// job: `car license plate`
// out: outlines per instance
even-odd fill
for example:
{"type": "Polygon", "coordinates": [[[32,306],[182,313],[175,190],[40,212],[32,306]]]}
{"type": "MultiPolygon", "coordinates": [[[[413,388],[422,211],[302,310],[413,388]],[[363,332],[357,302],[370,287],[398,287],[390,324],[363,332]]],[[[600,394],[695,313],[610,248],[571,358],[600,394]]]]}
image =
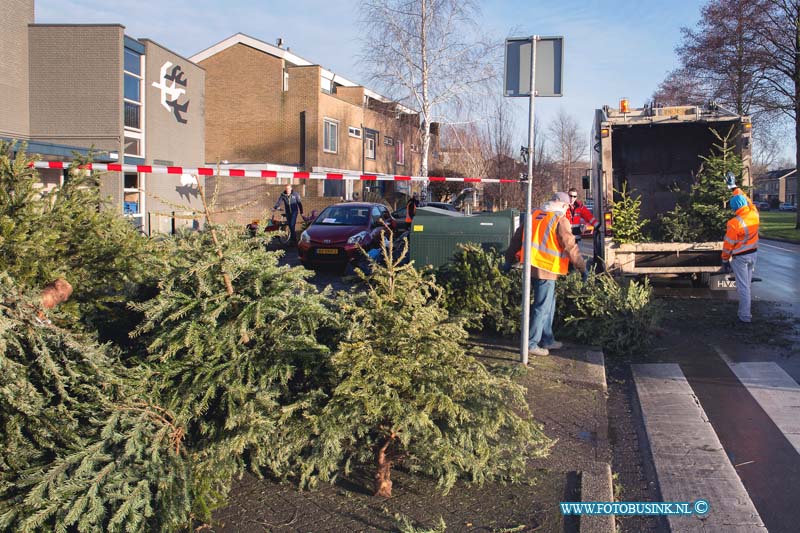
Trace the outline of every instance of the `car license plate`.
{"type": "Polygon", "coordinates": [[[317,254],[324,255],[338,255],[338,249],[321,248],[317,250],[317,254]]]}

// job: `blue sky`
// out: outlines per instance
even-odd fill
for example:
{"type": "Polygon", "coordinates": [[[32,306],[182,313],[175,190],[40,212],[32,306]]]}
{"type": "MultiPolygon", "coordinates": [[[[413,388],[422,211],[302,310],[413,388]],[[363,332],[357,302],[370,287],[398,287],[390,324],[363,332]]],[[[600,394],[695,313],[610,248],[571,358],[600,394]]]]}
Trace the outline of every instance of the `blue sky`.
{"type": "MultiPolygon", "coordinates": [[[[563,35],[565,39],[565,61],[564,98],[537,98],[536,113],[545,125],[561,106],[577,118],[588,135],[595,109],[606,103],[615,107],[620,97],[626,96],[637,106],[647,101],[665,74],[678,64],[673,50],[680,37],[680,26],[694,26],[703,2],[696,0],[620,0],[504,1],[483,1],[481,25],[485,32],[501,41],[509,35],[563,35]]],[[[323,1],[319,0],[268,1],[226,0],[143,0],[122,2],[105,0],[36,0],[36,21],[42,23],[121,23],[131,37],[148,37],[182,55],[189,56],[237,32],[241,32],[271,43],[281,36],[293,52],[357,82],[366,79],[355,58],[361,48],[358,24],[358,0],[323,1]]],[[[526,99],[513,99],[520,145],[526,143],[527,103],[526,99]]]]}

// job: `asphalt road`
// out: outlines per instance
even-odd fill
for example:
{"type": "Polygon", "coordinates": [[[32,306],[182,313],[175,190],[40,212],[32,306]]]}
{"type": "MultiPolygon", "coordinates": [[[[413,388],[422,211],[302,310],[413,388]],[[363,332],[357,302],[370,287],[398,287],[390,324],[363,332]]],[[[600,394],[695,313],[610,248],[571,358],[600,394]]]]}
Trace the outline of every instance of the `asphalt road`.
{"type": "MultiPolygon", "coordinates": [[[[753,284],[753,293],[754,299],[759,300],[792,303],[800,303],[800,283],[798,283],[798,275],[800,271],[800,245],[760,239],[755,275],[763,281],[753,284]]],[[[735,299],[735,292],[731,296],[735,299]]]]}
{"type": "MultiPolygon", "coordinates": [[[[800,292],[797,279],[800,268],[800,245],[762,239],[759,246],[755,277],[762,280],[753,284],[753,324],[741,325],[735,320],[736,291],[711,291],[707,289],[694,289],[673,280],[672,285],[656,283],[657,294],[668,297],[667,302],[676,297],[692,310],[668,326],[669,331],[654,348],[649,361],[678,364],[696,403],[700,407],[763,522],[771,532],[797,531],[796,506],[800,499],[800,405],[800,292]],[[731,301],[723,307],[716,302],[731,301]]],[[[659,441],[649,447],[671,453],[670,442],[678,442],[677,449],[692,449],[696,436],[682,431],[680,423],[668,431],[671,441],[666,441],[662,433],[648,436],[659,441]]],[[[644,415],[651,418],[664,415],[657,405],[644,415]]],[[[718,474],[698,469],[695,474],[699,479],[718,474]]],[[[661,462],[670,465],[672,460],[668,454],[661,462]]]]}

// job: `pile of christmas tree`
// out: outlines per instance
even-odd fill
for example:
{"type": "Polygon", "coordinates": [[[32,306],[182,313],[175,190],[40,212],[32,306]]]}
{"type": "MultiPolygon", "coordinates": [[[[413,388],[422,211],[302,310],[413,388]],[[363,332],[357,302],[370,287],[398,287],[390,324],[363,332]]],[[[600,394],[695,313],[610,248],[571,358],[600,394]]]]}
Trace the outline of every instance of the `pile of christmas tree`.
{"type": "Polygon", "coordinates": [[[0,530],[136,531],[175,530],[209,519],[214,508],[224,504],[234,476],[249,470],[311,486],[359,463],[376,470],[376,495],[391,493],[391,468],[396,465],[437,477],[445,491],[459,478],[477,481],[521,478],[527,457],[545,453],[549,443],[531,417],[521,388],[508,379],[494,375],[464,349],[466,333],[460,320],[451,318],[442,305],[439,288],[429,278],[384,250],[386,267],[375,265],[352,293],[334,296],[307,283],[308,271],[279,265],[279,252],[268,252],[236,227],[214,225],[214,206],[198,183],[198,193],[203,202],[203,230],[159,240],[145,238],[119,214],[102,206],[95,175],[84,171],[77,160],[65,185],[44,193],[23,151],[0,145],[0,479],[0,530]]]}
{"type": "Polygon", "coordinates": [[[641,200],[635,191],[615,191],[617,198],[613,206],[614,226],[614,239],[620,243],[653,241],[664,242],[712,242],[722,240],[730,214],[727,203],[731,195],[723,178],[730,171],[736,176],[741,176],[743,169],[742,159],[735,152],[730,133],[726,137],[712,129],[718,140],[709,156],[701,158],[703,162],[688,191],[676,190],[677,202],[676,207],[651,221],[641,219],[640,214],[641,200]]]}

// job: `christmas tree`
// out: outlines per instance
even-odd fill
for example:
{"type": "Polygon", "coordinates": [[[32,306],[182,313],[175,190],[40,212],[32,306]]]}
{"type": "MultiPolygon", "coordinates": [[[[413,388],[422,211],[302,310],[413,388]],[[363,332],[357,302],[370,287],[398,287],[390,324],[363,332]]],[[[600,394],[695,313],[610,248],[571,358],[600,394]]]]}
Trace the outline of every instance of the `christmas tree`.
{"type": "Polygon", "coordinates": [[[249,239],[239,227],[213,225],[213,205],[206,204],[203,189],[199,190],[205,206],[203,231],[183,234],[165,243],[168,266],[157,297],[133,307],[146,317],[134,333],[147,339],[148,365],[157,376],[152,383],[160,402],[176,414],[178,424],[187,428],[185,442],[194,455],[196,476],[206,484],[203,497],[194,501],[200,517],[207,517],[211,510],[223,502],[232,477],[248,465],[258,474],[262,469],[279,476],[288,475],[299,451],[306,445],[308,436],[297,429],[305,407],[322,397],[321,384],[327,380],[329,349],[317,340],[316,331],[333,323],[326,296],[305,280],[313,274],[299,267],[279,266],[280,252],[266,252],[259,240],[249,239]]]}
{"type": "Polygon", "coordinates": [[[390,243],[382,249],[384,264],[373,264],[369,274],[359,273],[365,287],[350,294],[341,304],[342,322],[348,327],[331,361],[338,381],[321,411],[307,415],[313,437],[308,455],[303,458],[302,482],[313,485],[319,480],[331,480],[342,467],[348,473],[354,464],[368,464],[376,468],[374,494],[389,497],[392,491],[391,470],[397,465],[438,478],[440,487],[447,492],[460,477],[479,483],[492,479],[519,480],[524,473],[527,458],[545,453],[550,443],[530,416],[523,389],[507,378],[490,373],[477,359],[465,351],[467,335],[461,319],[451,319],[442,304],[441,290],[432,279],[409,264],[403,265],[404,252],[394,259],[390,243]]]}
{"type": "Polygon", "coordinates": [[[132,224],[100,199],[98,182],[99,174],[78,168],[91,160],[81,157],[74,161],[64,184],[49,191],[43,190],[38,174],[30,165],[34,160],[26,155],[23,146],[0,142],[0,271],[5,271],[24,287],[41,288],[57,278],[64,278],[73,286],[74,294],[61,310],[80,320],[84,326],[105,338],[125,339],[134,319],[126,311],[126,302],[134,299],[151,284],[160,267],[161,261],[152,242],[140,234],[132,224]]]}
{"type": "Polygon", "coordinates": [[[5,274],[0,274],[0,457],[0,530],[29,531],[143,531],[177,528],[187,522],[193,495],[191,474],[182,444],[183,432],[168,412],[149,401],[137,385],[147,382],[147,376],[136,370],[124,369],[106,348],[81,333],[76,334],[54,325],[38,296],[28,296],[5,274]]]}
{"type": "Polygon", "coordinates": [[[711,129],[718,141],[714,146],[711,154],[707,157],[702,157],[703,163],[689,191],[680,194],[678,205],[671,211],[660,217],[657,229],[662,239],[668,242],[705,242],[720,241],[725,234],[727,221],[732,214],[726,205],[731,195],[723,178],[728,171],[737,176],[737,180],[741,179],[743,168],[742,158],[735,153],[732,128],[725,136],[715,130],[711,129]]]}

